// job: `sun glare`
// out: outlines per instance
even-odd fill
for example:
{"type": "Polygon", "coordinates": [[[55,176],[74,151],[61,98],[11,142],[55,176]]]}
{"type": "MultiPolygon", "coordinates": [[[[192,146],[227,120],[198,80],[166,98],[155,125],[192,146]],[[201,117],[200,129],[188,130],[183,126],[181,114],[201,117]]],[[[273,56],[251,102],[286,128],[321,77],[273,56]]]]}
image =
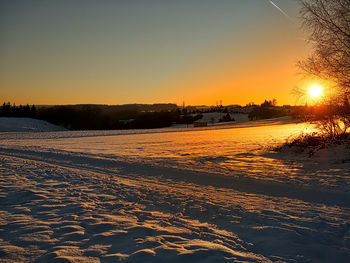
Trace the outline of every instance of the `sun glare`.
{"type": "Polygon", "coordinates": [[[322,95],[323,91],[321,86],[318,85],[314,85],[310,87],[309,91],[309,95],[314,98],[318,98],[322,95]]]}

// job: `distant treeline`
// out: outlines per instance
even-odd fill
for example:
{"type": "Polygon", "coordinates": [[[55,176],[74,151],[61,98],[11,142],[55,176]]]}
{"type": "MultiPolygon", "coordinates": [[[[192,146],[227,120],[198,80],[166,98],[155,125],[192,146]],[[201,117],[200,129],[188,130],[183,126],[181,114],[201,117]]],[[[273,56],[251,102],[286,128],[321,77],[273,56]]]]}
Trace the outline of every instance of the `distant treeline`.
{"type": "Polygon", "coordinates": [[[30,106],[28,104],[23,106],[24,105],[20,105],[18,106],[14,104],[12,106],[10,102],[5,103],[5,101],[0,108],[0,116],[3,117],[28,117],[35,118],[36,116],[36,108],[34,105],[30,106]]]}
{"type": "Polygon", "coordinates": [[[252,108],[247,117],[251,120],[266,119],[280,117],[284,116],[288,116],[290,113],[291,106],[276,106],[277,103],[275,99],[273,100],[265,100],[260,106],[256,105],[252,105],[252,108]]]}
{"type": "Polygon", "coordinates": [[[54,124],[59,125],[71,130],[92,130],[125,129],[139,129],[169,127],[173,124],[192,124],[193,122],[202,118],[202,113],[213,112],[218,112],[227,113],[222,121],[233,121],[228,113],[248,113],[249,120],[272,118],[289,115],[291,111],[294,107],[288,106],[276,107],[276,100],[266,101],[260,105],[251,104],[244,107],[239,106],[229,107],[218,106],[200,110],[193,107],[186,107],[180,108],[175,104],[137,104],[117,105],[113,106],[88,104],[76,105],[42,106],[16,105],[9,102],[3,104],[0,108],[0,116],[5,117],[29,117],[44,120],[54,124]]]}
{"type": "Polygon", "coordinates": [[[148,105],[132,104],[130,105],[120,105],[116,106],[100,105],[79,105],[51,106],[39,107],[36,116],[39,119],[45,120],[51,123],[65,127],[72,130],[89,130],[112,129],[128,129],[151,128],[157,128],[170,126],[177,119],[176,104],[160,104],[148,105]]]}
{"type": "Polygon", "coordinates": [[[112,129],[131,129],[168,127],[174,123],[193,123],[197,118],[192,116],[185,111],[178,109],[177,104],[134,104],[110,106],[106,105],[74,105],[52,106],[37,106],[21,105],[17,106],[9,102],[3,104],[0,108],[0,117],[29,117],[44,120],[54,124],[62,126],[71,130],[89,130],[112,129]]]}

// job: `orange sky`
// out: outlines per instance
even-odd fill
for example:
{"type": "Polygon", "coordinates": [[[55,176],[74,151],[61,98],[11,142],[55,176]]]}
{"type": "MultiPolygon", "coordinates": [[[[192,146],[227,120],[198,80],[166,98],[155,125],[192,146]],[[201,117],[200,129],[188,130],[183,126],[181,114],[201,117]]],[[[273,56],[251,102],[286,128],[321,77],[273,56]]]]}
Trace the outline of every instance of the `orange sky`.
{"type": "Polygon", "coordinates": [[[295,104],[296,100],[291,93],[295,86],[303,85],[297,73],[296,62],[306,56],[309,50],[303,38],[298,19],[294,18],[298,15],[298,5],[293,1],[283,0],[275,1],[291,18],[287,18],[267,1],[224,1],[167,1],[151,0],[147,3],[140,1],[133,4],[120,2],[101,1],[99,5],[94,1],[87,0],[84,5],[67,1],[44,3],[40,1],[32,1],[30,5],[25,1],[0,3],[0,21],[3,25],[0,29],[4,40],[0,45],[0,100],[23,104],[75,104],[86,103],[111,104],[172,102],[181,105],[184,100],[187,105],[214,105],[221,99],[224,105],[235,104],[245,105],[250,102],[260,103],[266,99],[276,98],[279,105],[288,104],[295,104]]]}

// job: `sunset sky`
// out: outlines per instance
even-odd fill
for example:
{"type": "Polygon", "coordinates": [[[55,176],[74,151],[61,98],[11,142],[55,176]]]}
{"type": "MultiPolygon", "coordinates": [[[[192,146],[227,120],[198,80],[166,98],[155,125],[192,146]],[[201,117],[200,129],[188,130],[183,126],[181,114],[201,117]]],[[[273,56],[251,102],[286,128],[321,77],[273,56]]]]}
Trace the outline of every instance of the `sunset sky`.
{"type": "Polygon", "coordinates": [[[188,105],[213,105],[221,98],[224,105],[233,104],[260,103],[265,99],[276,98],[279,105],[288,104],[295,104],[296,100],[291,93],[294,86],[302,85],[295,63],[309,53],[297,16],[299,8],[297,1],[291,0],[242,0],[77,0],[42,1],[35,0],[2,0],[0,6],[0,100],[26,104],[74,104],[87,103],[106,104],[151,103],[167,102],[181,104],[183,100],[188,105]],[[273,3],[283,10],[279,10],[273,3]]]}

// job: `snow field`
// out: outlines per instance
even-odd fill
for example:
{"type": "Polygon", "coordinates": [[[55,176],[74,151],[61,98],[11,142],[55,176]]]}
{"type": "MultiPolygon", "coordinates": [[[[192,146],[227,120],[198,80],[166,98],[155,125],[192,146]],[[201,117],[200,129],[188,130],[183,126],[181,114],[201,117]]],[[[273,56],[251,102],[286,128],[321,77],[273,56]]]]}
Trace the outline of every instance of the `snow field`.
{"type": "Polygon", "coordinates": [[[23,132],[0,133],[0,262],[220,262],[348,262],[350,257],[350,164],[344,156],[349,153],[346,147],[327,148],[315,154],[314,158],[308,158],[306,154],[296,155],[290,152],[266,153],[266,144],[282,141],[293,132],[300,131],[301,126],[293,124],[283,125],[289,120],[280,119],[248,123],[240,125],[209,127],[205,129],[164,129],[129,131],[71,131],[37,133],[23,132]]]}
{"type": "Polygon", "coordinates": [[[28,153],[14,154],[6,150],[2,150],[0,161],[1,179],[0,183],[1,203],[0,221],[1,229],[0,255],[4,262],[112,262],[120,260],[126,262],[231,262],[235,260],[253,262],[307,262],[311,260],[318,262],[346,262],[349,256],[349,206],[326,205],[320,200],[316,202],[308,202],[296,199],[243,192],[233,189],[202,185],[171,179],[162,174],[165,170],[145,176],[146,165],[144,170],[119,163],[103,166],[98,162],[82,156],[73,156],[74,163],[62,155],[52,156],[47,155],[41,159],[28,153]]]}

